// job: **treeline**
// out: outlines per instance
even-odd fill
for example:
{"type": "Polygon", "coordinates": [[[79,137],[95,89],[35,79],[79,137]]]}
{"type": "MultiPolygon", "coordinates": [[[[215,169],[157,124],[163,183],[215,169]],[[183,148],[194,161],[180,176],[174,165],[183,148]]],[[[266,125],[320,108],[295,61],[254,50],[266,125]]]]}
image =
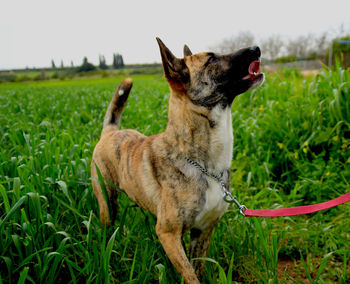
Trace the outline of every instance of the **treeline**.
{"type": "MultiPolygon", "coordinates": [[[[350,40],[350,31],[346,31],[342,28],[337,32],[324,32],[320,34],[314,34],[310,33],[306,35],[302,35],[292,38],[284,37],[277,34],[271,35],[266,38],[257,38],[249,31],[243,31],[238,34],[225,39],[211,49],[221,53],[229,53],[237,50],[241,48],[259,44],[262,51],[262,56],[265,61],[281,63],[303,60],[311,60],[318,59],[328,64],[330,49],[333,63],[336,56],[341,57],[345,55],[341,60],[347,61],[347,54],[350,54],[350,45],[345,43],[350,40]]],[[[344,64],[348,66],[350,64],[344,64]]]]}
{"type": "Polygon", "coordinates": [[[88,61],[87,57],[84,57],[81,65],[77,67],[73,67],[75,66],[71,60],[71,66],[67,67],[64,66],[63,61],[61,61],[60,67],[56,67],[54,60],[51,61],[51,67],[53,70],[64,69],[70,69],[71,72],[76,73],[87,72],[94,71],[98,69],[102,70],[115,69],[121,69],[125,67],[124,61],[122,55],[118,53],[114,53],[116,54],[113,54],[113,62],[111,66],[107,65],[105,57],[103,55],[99,55],[99,64],[98,66],[94,66],[93,64],[88,61]]]}
{"type": "Polygon", "coordinates": [[[46,80],[61,80],[72,79],[78,77],[91,77],[91,76],[103,78],[113,76],[119,77],[120,76],[127,77],[125,76],[158,74],[161,75],[163,71],[162,64],[158,63],[148,64],[138,64],[124,65],[124,67],[117,69],[113,69],[113,64],[108,66],[102,58],[101,62],[103,68],[103,61],[107,65],[107,69],[101,68],[101,65],[95,66],[89,62],[87,58],[84,58],[82,65],[75,67],[71,62],[71,66],[65,66],[62,64],[57,68],[53,63],[51,67],[43,68],[30,68],[6,71],[6,70],[0,71],[0,83],[11,82],[39,81],[46,80]]]}

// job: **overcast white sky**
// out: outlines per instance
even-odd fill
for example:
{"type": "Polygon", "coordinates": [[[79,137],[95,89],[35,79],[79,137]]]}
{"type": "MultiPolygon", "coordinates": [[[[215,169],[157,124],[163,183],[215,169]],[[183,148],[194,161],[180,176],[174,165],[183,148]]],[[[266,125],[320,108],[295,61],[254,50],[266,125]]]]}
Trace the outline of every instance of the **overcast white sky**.
{"type": "Polygon", "coordinates": [[[71,60],[76,65],[80,65],[83,57],[87,56],[90,62],[97,64],[99,53],[106,57],[107,64],[111,64],[113,53],[122,53],[125,63],[147,63],[160,62],[159,52],[155,37],[159,36],[178,57],[182,56],[183,43],[188,44],[193,52],[204,51],[217,44],[222,40],[243,31],[251,31],[258,39],[274,34],[291,37],[330,30],[335,31],[343,24],[346,30],[350,31],[350,0],[295,0],[291,1],[277,0],[258,1],[254,0],[217,0],[213,1],[177,0],[124,0],[100,0],[96,1],[84,0],[0,0],[0,69],[50,66],[52,58],[58,66],[62,59],[65,65],[70,65],[71,60]]]}

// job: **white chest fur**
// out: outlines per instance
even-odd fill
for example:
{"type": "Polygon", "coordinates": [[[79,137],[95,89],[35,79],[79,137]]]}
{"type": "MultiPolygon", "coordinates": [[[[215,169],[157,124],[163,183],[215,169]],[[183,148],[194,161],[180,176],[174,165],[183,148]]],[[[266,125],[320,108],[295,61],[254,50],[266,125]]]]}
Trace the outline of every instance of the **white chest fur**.
{"type": "Polygon", "coordinates": [[[231,163],[232,159],[233,143],[233,136],[232,121],[231,110],[228,106],[225,110],[222,110],[221,106],[217,106],[212,110],[210,118],[217,123],[210,136],[210,151],[209,149],[210,159],[214,162],[216,172],[221,172],[222,170],[230,168],[231,163]]]}
{"type": "MultiPolygon", "coordinates": [[[[223,110],[220,105],[212,110],[211,119],[213,119],[217,124],[210,137],[210,149],[209,153],[210,159],[215,168],[216,173],[219,173],[230,168],[232,158],[233,144],[232,117],[230,107],[223,110]]],[[[206,193],[206,202],[200,213],[196,216],[195,223],[195,227],[202,230],[211,225],[221,217],[227,209],[228,205],[223,199],[223,192],[220,183],[207,176],[208,186],[206,193]]],[[[207,169],[210,170],[214,170],[214,169],[207,169]]]]}
{"type": "Polygon", "coordinates": [[[195,221],[194,227],[203,230],[210,226],[219,219],[220,219],[225,212],[229,204],[223,200],[223,193],[220,184],[216,181],[208,179],[208,187],[206,193],[206,200],[205,204],[200,213],[196,216],[195,221]]]}

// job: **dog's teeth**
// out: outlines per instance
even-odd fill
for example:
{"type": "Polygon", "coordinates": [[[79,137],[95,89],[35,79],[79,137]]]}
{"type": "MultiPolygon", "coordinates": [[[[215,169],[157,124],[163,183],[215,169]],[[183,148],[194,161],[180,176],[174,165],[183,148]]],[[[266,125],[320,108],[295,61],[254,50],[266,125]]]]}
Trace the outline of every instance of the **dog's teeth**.
{"type": "Polygon", "coordinates": [[[124,90],[122,89],[121,88],[118,92],[119,96],[122,96],[124,94],[124,90]]]}

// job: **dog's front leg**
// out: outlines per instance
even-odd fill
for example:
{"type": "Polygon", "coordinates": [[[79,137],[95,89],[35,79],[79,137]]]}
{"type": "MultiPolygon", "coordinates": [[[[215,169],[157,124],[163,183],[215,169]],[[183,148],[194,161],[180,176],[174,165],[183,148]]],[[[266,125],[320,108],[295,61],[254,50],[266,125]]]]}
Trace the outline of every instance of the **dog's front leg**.
{"type": "Polygon", "coordinates": [[[171,232],[166,233],[164,232],[159,232],[157,229],[157,234],[160,241],[162,245],[170,260],[180,275],[184,277],[185,282],[189,284],[196,283],[200,283],[197,278],[193,268],[187,258],[181,243],[181,235],[176,233],[176,235],[171,232]]]}
{"type": "Polygon", "coordinates": [[[200,282],[196,276],[195,272],[186,255],[184,249],[182,245],[182,229],[183,225],[181,221],[175,216],[178,216],[178,213],[176,209],[165,206],[163,206],[164,210],[161,210],[163,214],[160,214],[157,221],[156,230],[157,235],[164,249],[170,260],[180,275],[184,277],[185,282],[189,284],[195,283],[199,284],[200,282]]]}
{"type": "Polygon", "coordinates": [[[191,262],[196,274],[199,280],[200,279],[201,281],[202,275],[204,270],[205,262],[204,260],[197,260],[194,258],[204,258],[208,255],[207,254],[209,248],[211,235],[213,230],[214,226],[212,227],[204,230],[194,229],[191,230],[191,235],[190,256],[191,262]]]}

